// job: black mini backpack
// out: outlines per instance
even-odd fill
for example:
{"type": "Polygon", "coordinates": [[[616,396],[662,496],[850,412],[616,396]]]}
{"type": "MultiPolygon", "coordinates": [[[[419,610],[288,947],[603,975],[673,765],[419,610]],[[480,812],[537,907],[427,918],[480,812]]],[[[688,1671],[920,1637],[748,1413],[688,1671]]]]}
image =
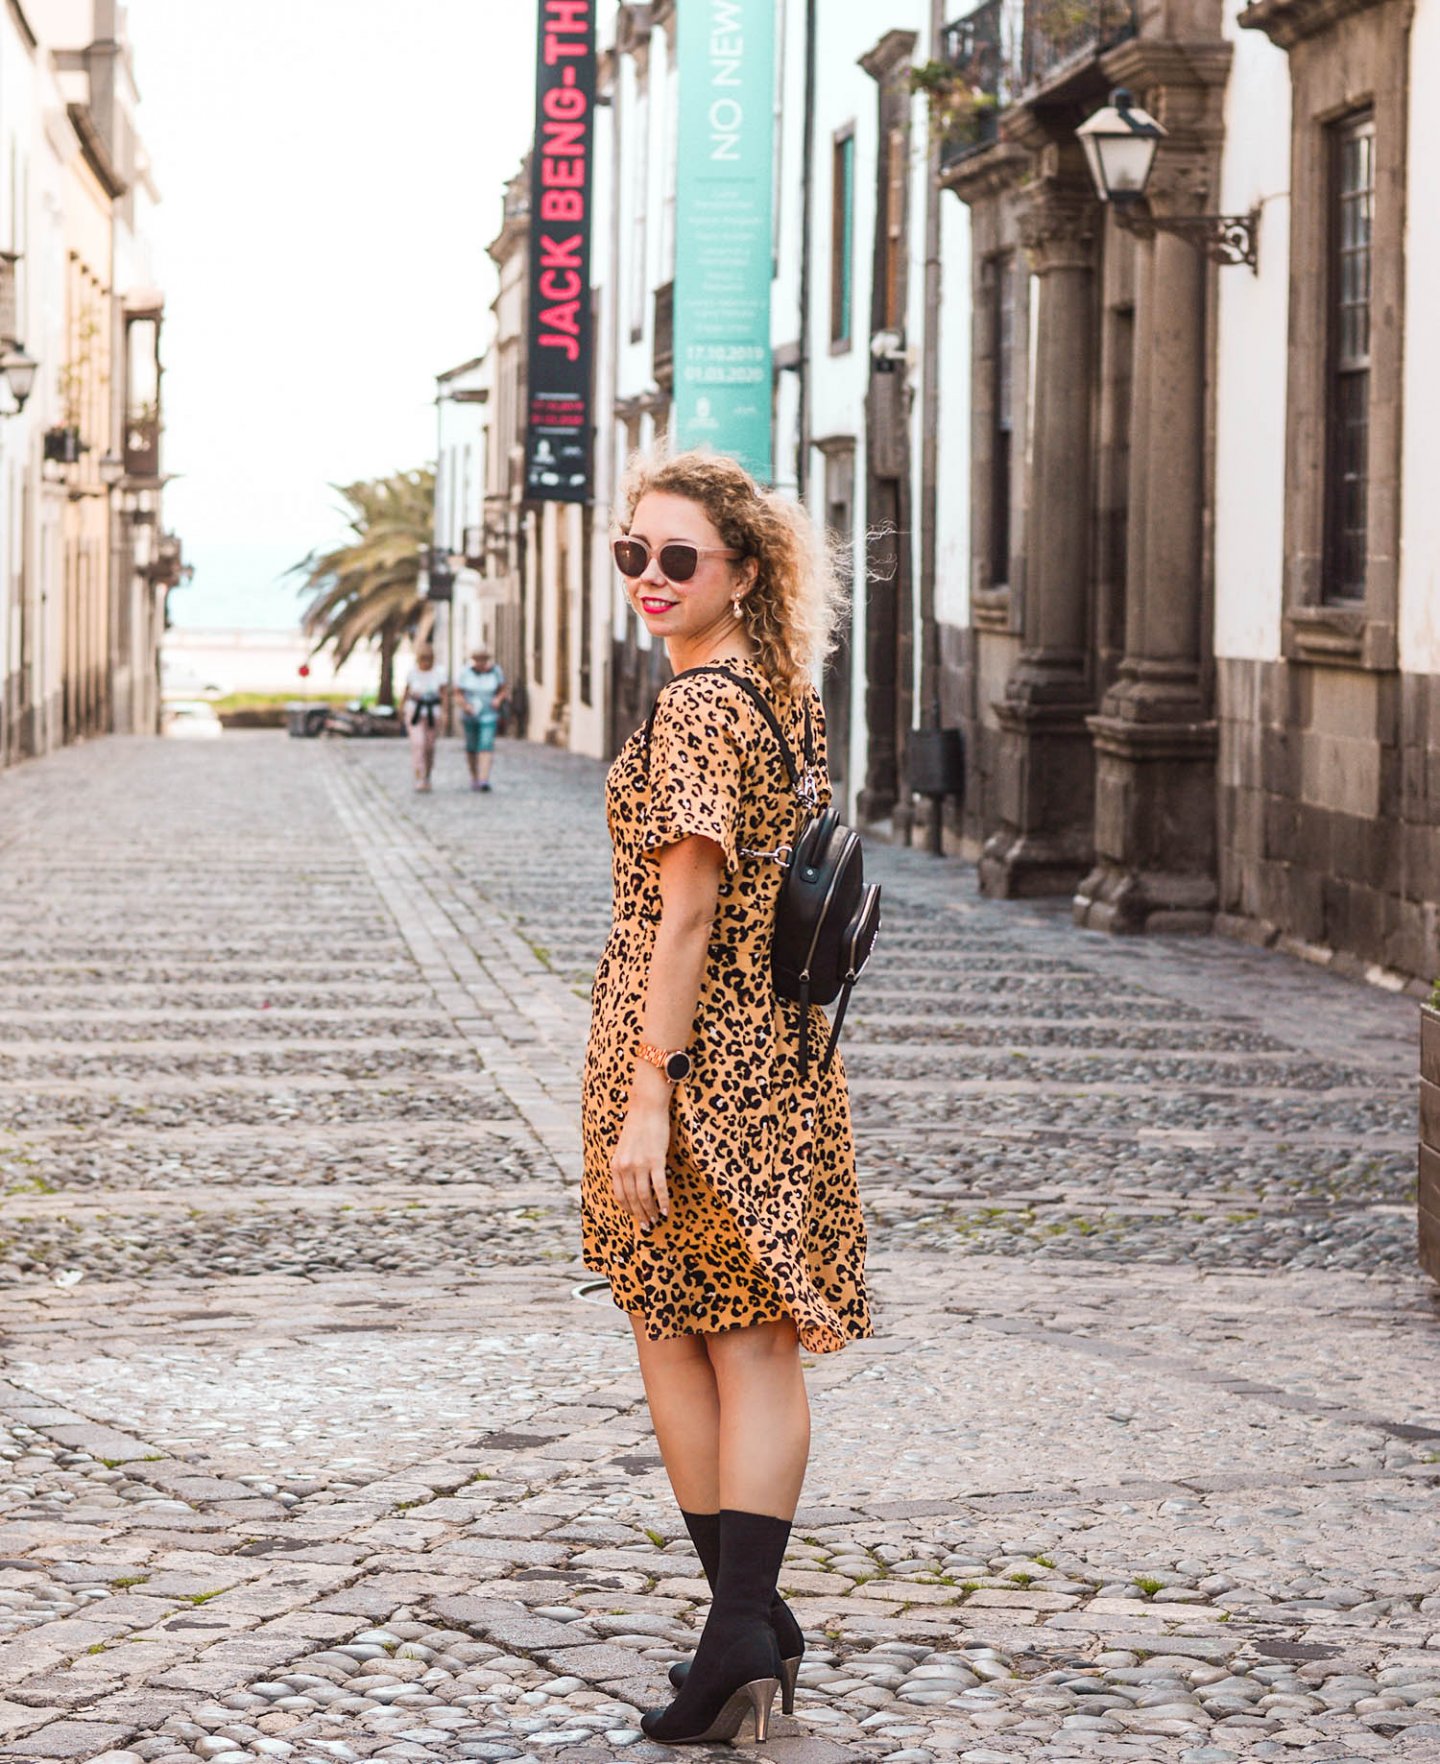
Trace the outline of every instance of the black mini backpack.
{"type": "MultiPolygon", "coordinates": [[[[802,1079],[809,1076],[810,1005],[839,1003],[819,1072],[826,1075],[832,1062],[852,990],[869,959],[881,924],[879,884],[865,882],[861,839],[832,806],[818,810],[814,774],[814,740],[809,705],[805,707],[804,762],[803,774],[767,700],[752,681],[717,663],[686,671],[719,673],[745,690],[776,740],[802,820],[792,844],[773,852],[742,850],[740,856],[772,859],[784,869],[772,937],[772,977],[777,995],[801,1004],[799,1060],[802,1079]]],[[[650,739],[658,702],[647,723],[645,764],[648,777],[650,739]]]]}

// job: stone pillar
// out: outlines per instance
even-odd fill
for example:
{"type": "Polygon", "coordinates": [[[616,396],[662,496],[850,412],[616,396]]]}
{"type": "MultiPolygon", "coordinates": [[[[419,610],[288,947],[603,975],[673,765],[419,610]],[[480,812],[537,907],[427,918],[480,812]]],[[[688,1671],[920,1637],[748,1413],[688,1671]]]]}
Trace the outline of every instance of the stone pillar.
{"type": "Polygon", "coordinates": [[[1090,648],[1091,494],[1096,204],[1078,184],[1042,183],[1026,216],[1022,233],[1038,283],[1035,396],[1022,648],[995,712],[1001,728],[997,765],[997,794],[1001,825],[985,842],[978,870],[986,894],[1007,897],[1071,892],[1084,875],[1092,857],[1093,765],[1087,715],[1095,703],[1090,648]]]}
{"type": "MultiPolygon", "coordinates": [[[[1179,237],[1158,232],[1137,251],[1136,412],[1130,493],[1126,603],[1126,652],[1117,681],[1090,722],[1096,753],[1095,866],[1079,888],[1073,909],[1078,923],[1114,931],[1209,929],[1216,906],[1215,778],[1216,728],[1207,699],[1202,642],[1204,563],[1206,286],[1210,270],[1202,251],[1179,237]]],[[[1192,177],[1151,198],[1156,214],[1203,208],[1204,188],[1192,177]]]]}

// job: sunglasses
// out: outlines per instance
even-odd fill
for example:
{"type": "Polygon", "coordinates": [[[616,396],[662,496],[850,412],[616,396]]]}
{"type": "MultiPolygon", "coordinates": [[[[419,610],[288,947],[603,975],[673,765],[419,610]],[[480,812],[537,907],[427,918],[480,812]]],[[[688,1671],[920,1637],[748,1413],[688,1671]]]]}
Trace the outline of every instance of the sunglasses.
{"type": "Polygon", "coordinates": [[[707,556],[734,558],[740,555],[732,550],[712,548],[704,549],[687,542],[669,542],[654,553],[645,541],[632,538],[621,538],[614,541],[612,549],[618,569],[628,579],[637,579],[643,574],[653,556],[658,559],[660,570],[667,580],[676,583],[688,581],[695,575],[700,559],[707,556]]]}

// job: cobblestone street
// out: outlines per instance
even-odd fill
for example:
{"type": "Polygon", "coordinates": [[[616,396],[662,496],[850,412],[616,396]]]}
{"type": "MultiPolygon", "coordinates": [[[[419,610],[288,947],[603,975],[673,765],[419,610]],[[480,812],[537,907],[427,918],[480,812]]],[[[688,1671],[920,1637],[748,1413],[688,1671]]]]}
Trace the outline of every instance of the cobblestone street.
{"type": "MultiPolygon", "coordinates": [[[[704,1586],[654,1451],[627,1325],[577,1262],[578,1086],[589,972],[609,924],[600,766],[502,742],[493,796],[470,795],[456,746],[442,748],[434,796],[412,797],[401,743],[320,743],[232,733],[218,744],[105,740],[0,775],[0,1759],[166,1763],[678,1759],[637,1732],[703,1617],[704,1586]]],[[[983,902],[960,864],[874,848],[887,925],[847,1028],[879,1333],[811,1369],[816,1454],[782,1583],[810,1637],[796,1711],[762,1750],[776,1764],[1440,1760],[1440,1301],[1414,1265],[1415,1002],[1224,940],[1123,942],[1073,930],[1062,907],[983,902]]]]}

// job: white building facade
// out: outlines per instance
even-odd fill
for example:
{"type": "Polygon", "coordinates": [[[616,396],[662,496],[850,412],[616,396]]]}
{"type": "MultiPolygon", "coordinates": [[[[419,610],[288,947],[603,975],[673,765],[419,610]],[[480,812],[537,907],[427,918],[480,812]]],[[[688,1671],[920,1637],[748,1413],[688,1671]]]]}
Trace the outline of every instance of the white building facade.
{"type": "MultiPolygon", "coordinates": [[[[906,731],[921,718],[921,659],[934,658],[924,718],[936,714],[943,619],[963,620],[965,584],[935,596],[935,547],[963,548],[967,509],[938,496],[938,454],[962,477],[968,468],[963,396],[968,357],[953,348],[933,363],[926,406],[926,212],[964,261],[967,228],[962,214],[946,212],[931,185],[929,117],[910,84],[911,59],[932,53],[937,12],[923,0],[885,9],[887,29],[877,34],[875,8],[861,0],[815,5],[777,0],[775,20],[774,269],[771,291],[774,483],[782,492],[802,497],[849,565],[852,609],[823,682],[836,787],[877,821],[909,810],[903,782],[906,731]],[[921,559],[919,510],[931,508],[930,558],[921,559]],[[940,398],[941,378],[958,376],[959,397],[940,398]],[[927,456],[927,427],[938,446],[927,456]]],[[[531,604],[543,674],[568,673],[571,704],[587,713],[572,726],[569,745],[594,754],[613,752],[645,714],[667,666],[629,606],[609,559],[610,516],[626,460],[668,433],[673,389],[678,115],[677,4],[666,0],[603,13],[594,269],[596,326],[594,513],[569,549],[571,611],[565,622],[543,611],[560,592],[548,578],[531,604]]],[[[930,330],[940,336],[938,301],[930,330]]]]}
{"type": "MultiPolygon", "coordinates": [[[[1071,897],[1079,922],[1115,931],[1220,929],[1411,978],[1440,969],[1440,525],[1426,473],[1440,446],[1429,297],[1440,278],[1440,216],[1418,179],[1439,124],[1425,98],[1440,73],[1440,0],[1079,0],[989,0],[951,16],[923,0],[775,0],[774,482],[803,501],[851,562],[853,608],[823,683],[837,789],[861,822],[900,840],[936,824],[915,786],[954,787],[952,729],[964,731],[964,794],[946,798],[944,840],[977,860],[987,892],[1071,897]],[[1121,213],[1099,198],[1074,131],[1122,86],[1165,125],[1144,204],[1121,213]]],[[[612,752],[644,716],[666,669],[627,604],[607,555],[610,513],[625,458],[667,432],[673,391],[678,20],[719,0],[661,0],[603,9],[595,239],[595,497],[590,510],[527,509],[513,489],[533,733],[595,755],[612,752]]],[[[516,447],[523,395],[512,399],[501,451],[516,447]]]]}
{"type": "Polygon", "coordinates": [[[1440,515],[1430,487],[1440,456],[1440,360],[1430,319],[1440,288],[1440,216],[1429,186],[1440,127],[1430,96],[1440,87],[1440,5],[1428,0],[1323,6],[1311,0],[1260,0],[1224,20],[1232,51],[1220,196],[1226,211],[1261,210],[1258,275],[1222,274],[1219,292],[1214,637],[1219,745],[1219,911],[1233,930],[1407,977],[1440,973],[1440,515]]]}
{"type": "Polygon", "coordinates": [[[160,336],[165,308],[147,246],[149,216],[158,197],[137,126],[138,97],[123,8],[114,0],[9,0],[0,15],[0,252],[0,365],[22,353],[37,364],[24,411],[0,412],[0,765],[105,731],[153,731],[159,726],[159,657],[167,594],[184,576],[178,541],[164,529],[160,336]]]}

